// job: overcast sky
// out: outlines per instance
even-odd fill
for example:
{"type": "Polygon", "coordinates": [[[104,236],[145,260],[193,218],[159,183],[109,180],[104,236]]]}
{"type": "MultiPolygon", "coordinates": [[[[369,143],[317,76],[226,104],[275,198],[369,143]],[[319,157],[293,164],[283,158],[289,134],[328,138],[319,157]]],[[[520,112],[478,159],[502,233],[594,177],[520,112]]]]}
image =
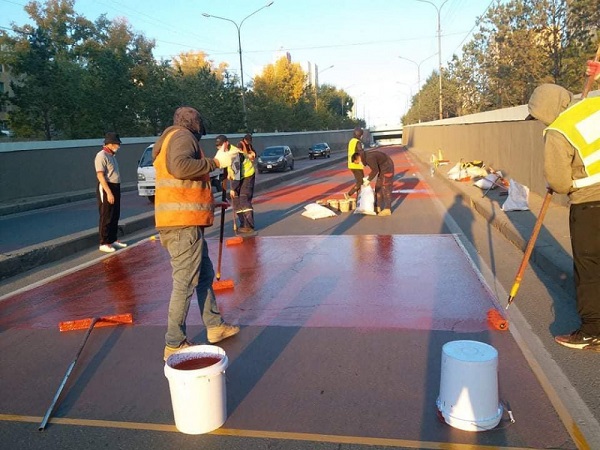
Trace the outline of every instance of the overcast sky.
{"type": "MultiPolygon", "coordinates": [[[[354,97],[359,117],[366,118],[368,126],[399,123],[400,117],[406,112],[410,95],[418,89],[418,64],[422,86],[433,70],[438,69],[438,10],[441,24],[441,44],[442,66],[470,40],[477,18],[484,15],[492,0],[432,0],[428,3],[416,0],[274,0],[272,5],[247,18],[241,26],[241,43],[246,84],[267,65],[286,52],[290,53],[293,62],[301,63],[304,69],[309,61],[318,66],[320,84],[328,83],[344,90],[354,97]]],[[[201,16],[206,13],[230,19],[239,25],[249,15],[268,4],[270,0],[76,0],[75,11],[93,21],[105,13],[109,19],[125,17],[136,32],[156,41],[155,58],[170,58],[184,51],[203,50],[216,63],[227,62],[232,72],[239,75],[238,34],[236,26],[231,22],[201,16]]],[[[0,0],[0,26],[7,28],[13,21],[20,26],[30,21],[24,10],[25,0],[0,0]]]]}

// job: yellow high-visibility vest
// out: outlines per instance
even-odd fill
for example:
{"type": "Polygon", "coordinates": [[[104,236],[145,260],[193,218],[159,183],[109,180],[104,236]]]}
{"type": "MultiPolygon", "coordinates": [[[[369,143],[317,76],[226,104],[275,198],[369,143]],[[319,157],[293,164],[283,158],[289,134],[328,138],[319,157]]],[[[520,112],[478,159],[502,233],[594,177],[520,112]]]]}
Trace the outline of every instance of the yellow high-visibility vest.
{"type": "Polygon", "coordinates": [[[364,167],[362,163],[353,163],[352,160],[352,156],[356,151],[357,144],[361,141],[360,140],[354,137],[349,141],[348,148],[348,168],[351,169],[364,169],[364,167]]]}
{"type": "Polygon", "coordinates": [[[549,130],[554,130],[562,134],[573,146],[577,151],[583,162],[588,176],[584,178],[573,180],[573,187],[580,188],[592,185],[600,182],[600,97],[592,97],[583,100],[570,107],[558,116],[559,117],[544,130],[544,134],[549,130]]]}
{"type": "Polygon", "coordinates": [[[214,203],[209,172],[195,180],[181,180],[176,178],[169,173],[166,166],[166,158],[171,137],[180,130],[175,130],[166,137],[162,145],[162,149],[153,163],[156,170],[155,213],[156,227],[212,226],[214,218],[214,203]]]}

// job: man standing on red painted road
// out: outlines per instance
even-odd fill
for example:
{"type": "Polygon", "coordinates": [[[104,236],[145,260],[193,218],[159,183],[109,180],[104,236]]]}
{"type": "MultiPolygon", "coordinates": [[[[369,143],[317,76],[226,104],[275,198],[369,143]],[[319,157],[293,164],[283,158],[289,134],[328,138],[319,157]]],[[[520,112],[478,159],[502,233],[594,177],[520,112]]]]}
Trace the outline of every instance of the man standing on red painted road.
{"type": "Polygon", "coordinates": [[[214,201],[209,173],[217,168],[231,167],[231,156],[221,150],[212,158],[205,158],[199,143],[201,136],[206,134],[200,112],[190,107],[180,107],[175,112],[172,126],[166,129],[153,148],[153,157],[156,174],[155,219],[162,246],[169,252],[172,269],[173,286],[169,305],[164,354],[164,361],[178,350],[195,345],[187,339],[186,320],[192,296],[196,292],[198,304],[207,333],[209,343],[215,343],[239,333],[239,327],[225,323],[221,317],[212,286],[215,274],[204,236],[204,228],[212,226],[214,219],[214,201]]]}
{"type": "Polygon", "coordinates": [[[353,136],[348,144],[348,167],[351,171],[355,179],[355,183],[348,193],[343,194],[347,200],[348,199],[358,192],[359,192],[363,182],[364,174],[363,168],[364,168],[363,164],[360,160],[354,161],[352,158],[355,153],[362,153],[364,150],[361,140],[363,135],[363,129],[360,127],[356,127],[353,132],[353,136]]]}

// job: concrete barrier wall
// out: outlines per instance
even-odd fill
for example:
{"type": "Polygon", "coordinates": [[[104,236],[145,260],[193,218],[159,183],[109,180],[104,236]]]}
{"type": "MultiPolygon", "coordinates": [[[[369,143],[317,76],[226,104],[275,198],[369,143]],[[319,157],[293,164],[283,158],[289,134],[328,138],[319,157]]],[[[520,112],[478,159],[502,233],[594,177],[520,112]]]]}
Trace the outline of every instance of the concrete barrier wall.
{"type": "MultiPolygon", "coordinates": [[[[76,192],[95,191],[96,177],[93,163],[95,155],[102,147],[102,139],[87,139],[89,140],[34,142],[9,142],[0,144],[0,203],[18,202],[27,199],[50,195],[71,194],[76,192]]],[[[345,150],[348,142],[352,135],[352,130],[337,130],[317,132],[254,134],[253,143],[259,154],[265,146],[276,145],[289,145],[295,157],[299,158],[308,156],[308,149],[313,143],[328,142],[333,151],[345,150]]],[[[118,153],[118,160],[123,184],[133,184],[137,182],[137,163],[143,151],[147,146],[156,141],[156,136],[146,138],[124,138],[122,146],[118,153]]],[[[214,143],[215,135],[208,135],[202,138],[201,144],[207,156],[213,156],[216,150],[214,143]]],[[[227,136],[234,145],[242,138],[243,134],[234,134],[227,136]]],[[[368,132],[365,137],[365,142],[369,142],[368,132]]]]}
{"type": "MultiPolygon", "coordinates": [[[[543,172],[543,123],[536,121],[523,121],[452,124],[433,126],[405,126],[403,130],[403,143],[407,146],[429,151],[436,155],[440,149],[444,158],[450,160],[450,168],[461,160],[465,161],[482,160],[486,166],[501,171],[506,178],[513,179],[529,188],[531,192],[544,196],[546,192],[546,184],[543,172]]],[[[553,201],[566,206],[568,200],[566,196],[554,194],[553,201]]]]}

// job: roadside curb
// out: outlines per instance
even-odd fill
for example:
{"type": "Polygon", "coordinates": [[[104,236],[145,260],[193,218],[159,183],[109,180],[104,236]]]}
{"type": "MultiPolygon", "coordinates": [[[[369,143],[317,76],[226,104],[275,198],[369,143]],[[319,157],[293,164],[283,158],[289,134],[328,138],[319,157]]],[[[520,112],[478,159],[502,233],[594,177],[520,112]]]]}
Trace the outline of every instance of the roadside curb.
{"type": "MultiPolygon", "coordinates": [[[[536,194],[530,192],[528,202],[530,210],[505,212],[501,207],[506,197],[500,197],[498,189],[492,190],[484,197],[484,191],[470,183],[465,183],[449,179],[446,175],[447,170],[438,167],[432,171],[437,179],[441,180],[455,191],[470,208],[476,212],[495,228],[510,242],[523,252],[526,248],[544,199],[536,194]]],[[[564,290],[571,295],[575,294],[573,279],[573,266],[568,229],[568,207],[551,203],[546,214],[543,225],[530,257],[530,263],[533,263],[548,275],[564,290]]],[[[410,149],[409,151],[422,165],[430,166],[429,160],[425,159],[424,153],[410,149]]],[[[448,170],[453,166],[449,165],[448,170]]]]}

